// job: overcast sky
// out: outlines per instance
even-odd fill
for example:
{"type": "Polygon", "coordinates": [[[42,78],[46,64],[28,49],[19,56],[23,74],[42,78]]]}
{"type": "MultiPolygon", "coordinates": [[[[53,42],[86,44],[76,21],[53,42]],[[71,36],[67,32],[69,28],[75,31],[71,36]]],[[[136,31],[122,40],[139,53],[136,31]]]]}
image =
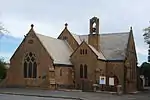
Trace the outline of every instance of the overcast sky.
{"type": "MultiPolygon", "coordinates": [[[[0,0],[0,20],[4,25],[10,32],[11,36],[12,36],[17,39],[16,40],[20,38],[22,39],[24,35],[28,32],[30,28],[30,24],[34,24],[35,31],[42,34],[48,35],[52,37],[56,37],[60,34],[64,27],[64,23],[68,22],[68,27],[71,32],[78,34],[88,34],[89,32],[89,19],[95,16],[99,17],[100,21],[100,34],[103,33],[120,32],[129,31],[131,25],[133,29],[136,45],[139,63],[143,63],[142,62],[147,60],[147,47],[145,43],[144,44],[143,35],[142,37],[143,32],[142,29],[148,26],[149,26],[150,16],[149,9],[150,11],[150,0],[0,0]]],[[[12,51],[7,51],[7,53],[4,49],[0,49],[0,55],[3,55],[8,57],[9,59],[17,47],[17,45],[14,45],[14,50],[12,51]]],[[[3,46],[1,42],[1,48],[3,48],[4,44],[3,46]]]]}

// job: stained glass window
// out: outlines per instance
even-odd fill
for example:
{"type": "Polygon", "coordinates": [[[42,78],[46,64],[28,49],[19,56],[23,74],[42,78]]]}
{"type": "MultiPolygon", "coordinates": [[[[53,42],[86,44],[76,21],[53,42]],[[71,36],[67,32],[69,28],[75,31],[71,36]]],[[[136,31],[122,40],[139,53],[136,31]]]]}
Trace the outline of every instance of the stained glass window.
{"type": "Polygon", "coordinates": [[[28,75],[30,79],[32,76],[32,62],[29,62],[28,75]]]}
{"type": "Polygon", "coordinates": [[[87,65],[84,65],[84,78],[87,78],[87,65]]]}
{"type": "Polygon", "coordinates": [[[24,60],[24,78],[36,78],[37,76],[37,64],[35,54],[34,54],[31,52],[30,52],[26,54],[24,60]]]}
{"type": "Polygon", "coordinates": [[[27,62],[24,62],[24,78],[27,78],[27,62]]]}
{"type": "Polygon", "coordinates": [[[81,63],[80,68],[80,78],[83,78],[83,65],[81,63]]]}
{"type": "Polygon", "coordinates": [[[37,76],[37,66],[36,62],[34,62],[33,67],[33,78],[36,78],[37,76]]]}

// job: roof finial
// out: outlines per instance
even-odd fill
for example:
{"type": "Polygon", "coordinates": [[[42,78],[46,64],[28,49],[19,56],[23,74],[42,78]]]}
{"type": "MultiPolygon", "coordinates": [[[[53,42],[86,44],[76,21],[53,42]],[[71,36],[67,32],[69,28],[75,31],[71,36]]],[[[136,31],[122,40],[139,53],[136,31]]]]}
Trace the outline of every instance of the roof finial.
{"type": "Polygon", "coordinates": [[[31,28],[35,27],[33,26],[35,25],[31,24],[31,28]]]}
{"type": "Polygon", "coordinates": [[[132,27],[131,25],[130,30],[130,32],[133,32],[132,27]]]}
{"type": "Polygon", "coordinates": [[[132,25],[130,28],[130,31],[132,31],[132,25]]]}
{"type": "Polygon", "coordinates": [[[65,24],[65,28],[67,28],[68,24],[66,22],[65,24]]]}

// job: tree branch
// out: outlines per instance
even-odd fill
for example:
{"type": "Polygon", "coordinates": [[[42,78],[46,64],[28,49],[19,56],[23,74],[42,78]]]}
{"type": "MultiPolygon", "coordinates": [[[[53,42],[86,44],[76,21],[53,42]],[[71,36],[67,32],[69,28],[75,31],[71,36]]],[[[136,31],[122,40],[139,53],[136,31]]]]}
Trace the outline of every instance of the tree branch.
{"type": "Polygon", "coordinates": [[[5,29],[3,24],[0,22],[0,39],[4,34],[9,33],[8,30],[5,29]]]}
{"type": "Polygon", "coordinates": [[[148,27],[144,29],[143,28],[144,34],[143,33],[144,38],[144,43],[145,41],[148,45],[150,42],[150,26],[148,27]]]}

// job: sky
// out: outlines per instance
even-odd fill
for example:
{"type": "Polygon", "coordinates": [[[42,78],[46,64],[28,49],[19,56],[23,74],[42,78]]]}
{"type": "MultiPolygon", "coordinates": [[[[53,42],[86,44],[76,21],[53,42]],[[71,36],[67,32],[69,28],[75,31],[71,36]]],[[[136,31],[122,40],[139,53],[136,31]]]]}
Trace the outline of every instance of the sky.
{"type": "Polygon", "coordinates": [[[0,22],[2,22],[5,28],[9,31],[9,35],[3,36],[0,40],[0,56],[3,57],[7,62],[15,51],[23,39],[24,35],[28,33],[31,24],[34,24],[34,28],[36,32],[45,35],[51,36],[56,38],[61,32],[64,28],[64,24],[68,22],[68,29],[72,32],[78,34],[89,34],[89,19],[95,16],[99,18],[100,22],[100,33],[125,32],[129,30],[132,25],[134,34],[138,59],[139,66],[143,62],[147,61],[147,52],[148,46],[144,43],[143,34],[143,29],[149,26],[150,16],[149,10],[150,8],[149,3],[150,5],[150,0],[0,0],[1,5],[0,8],[0,22]]]}

